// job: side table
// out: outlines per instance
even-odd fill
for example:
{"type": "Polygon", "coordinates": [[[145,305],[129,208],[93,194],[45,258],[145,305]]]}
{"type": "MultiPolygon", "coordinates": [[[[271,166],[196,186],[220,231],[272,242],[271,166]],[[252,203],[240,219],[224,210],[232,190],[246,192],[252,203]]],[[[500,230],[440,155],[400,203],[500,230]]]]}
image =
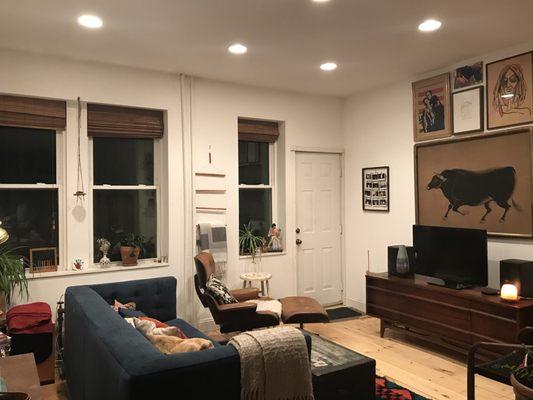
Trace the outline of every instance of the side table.
{"type": "Polygon", "coordinates": [[[25,354],[21,355],[0,358],[0,375],[5,379],[8,391],[11,392],[20,392],[27,393],[31,396],[31,400],[41,400],[43,399],[37,370],[33,354],[25,354]]]}
{"type": "Polygon", "coordinates": [[[252,287],[252,282],[259,281],[261,285],[261,296],[269,296],[269,281],[272,277],[272,274],[264,272],[250,272],[248,273],[243,273],[240,277],[243,281],[243,288],[252,287]]]}

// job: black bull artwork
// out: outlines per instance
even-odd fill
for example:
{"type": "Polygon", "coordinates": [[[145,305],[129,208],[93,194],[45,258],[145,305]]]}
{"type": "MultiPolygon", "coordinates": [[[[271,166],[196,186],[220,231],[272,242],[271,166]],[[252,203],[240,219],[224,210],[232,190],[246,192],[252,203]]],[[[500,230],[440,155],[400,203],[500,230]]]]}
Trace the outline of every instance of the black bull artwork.
{"type": "Polygon", "coordinates": [[[451,210],[463,215],[467,214],[459,208],[465,205],[470,206],[478,206],[483,204],[486,210],[484,214],[481,218],[481,222],[484,222],[487,216],[492,210],[489,203],[494,202],[505,211],[499,221],[504,222],[507,214],[511,206],[508,201],[511,201],[513,207],[520,211],[519,207],[511,198],[515,188],[516,174],[514,167],[507,167],[497,168],[484,171],[470,171],[462,169],[448,169],[434,175],[428,185],[426,190],[437,189],[441,189],[443,194],[449,202],[448,208],[444,216],[445,220],[451,210]]]}

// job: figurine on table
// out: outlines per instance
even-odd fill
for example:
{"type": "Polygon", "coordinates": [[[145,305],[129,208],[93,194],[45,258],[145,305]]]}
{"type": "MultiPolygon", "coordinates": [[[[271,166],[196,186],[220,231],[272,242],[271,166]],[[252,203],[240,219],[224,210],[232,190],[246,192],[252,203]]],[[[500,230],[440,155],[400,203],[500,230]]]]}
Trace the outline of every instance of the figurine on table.
{"type": "Polygon", "coordinates": [[[281,236],[281,230],[277,227],[275,223],[273,223],[270,228],[268,234],[269,241],[268,246],[270,250],[275,252],[278,251],[282,251],[281,236]]]}

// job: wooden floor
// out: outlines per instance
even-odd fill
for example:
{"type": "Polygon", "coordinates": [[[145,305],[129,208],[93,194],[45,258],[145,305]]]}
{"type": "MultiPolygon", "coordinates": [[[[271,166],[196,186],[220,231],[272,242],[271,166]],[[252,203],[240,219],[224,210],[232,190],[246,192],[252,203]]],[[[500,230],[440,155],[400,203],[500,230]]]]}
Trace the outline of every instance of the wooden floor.
{"type": "MultiPolygon", "coordinates": [[[[466,400],[466,363],[458,355],[446,354],[445,350],[432,348],[429,344],[417,342],[398,331],[387,330],[383,339],[379,335],[379,319],[365,316],[361,318],[325,324],[308,324],[305,328],[335,342],[376,360],[378,375],[385,376],[396,383],[430,399],[441,400],[466,400]]],[[[506,400],[515,399],[511,387],[476,375],[476,400],[506,400]]]]}
{"type": "MultiPolygon", "coordinates": [[[[377,374],[386,377],[402,386],[414,391],[423,396],[436,400],[466,400],[466,363],[460,358],[446,353],[442,350],[434,350],[426,344],[422,344],[404,336],[401,332],[387,330],[384,339],[379,337],[379,320],[371,317],[362,318],[325,324],[307,324],[305,328],[322,336],[365,355],[375,359],[377,363],[377,374]]],[[[475,400],[509,400],[514,398],[511,387],[480,377],[476,377],[477,395],[475,400]]],[[[65,389],[64,384],[44,386],[44,398],[48,400],[68,400],[65,389]]]]}

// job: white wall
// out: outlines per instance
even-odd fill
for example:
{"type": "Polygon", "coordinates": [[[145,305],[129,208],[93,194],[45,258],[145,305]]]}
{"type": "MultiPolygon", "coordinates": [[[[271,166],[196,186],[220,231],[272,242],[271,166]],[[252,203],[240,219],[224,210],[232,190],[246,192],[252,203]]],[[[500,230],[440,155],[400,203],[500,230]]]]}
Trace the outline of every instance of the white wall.
{"type": "Polygon", "coordinates": [[[282,233],[285,237],[286,255],[264,256],[261,261],[261,270],[272,273],[270,297],[278,298],[296,294],[297,288],[295,254],[295,152],[290,150],[295,146],[301,146],[321,148],[340,148],[342,141],[342,103],[340,99],[283,92],[229,84],[200,79],[196,79],[194,84],[193,119],[193,136],[194,170],[202,169],[208,162],[208,148],[212,147],[213,165],[226,173],[226,200],[228,208],[227,213],[219,215],[196,214],[195,221],[218,221],[227,224],[228,242],[228,268],[227,281],[230,287],[238,287],[243,284],[238,277],[249,268],[250,259],[240,259],[238,246],[239,226],[238,199],[238,148],[237,125],[238,117],[245,117],[279,121],[285,122],[282,137],[278,142],[278,146],[283,146],[285,158],[279,157],[278,162],[285,171],[285,179],[279,179],[280,184],[285,191],[285,201],[278,205],[285,214],[285,224],[282,228],[282,233]]]}
{"type": "MultiPolygon", "coordinates": [[[[296,293],[294,192],[294,153],[290,150],[292,146],[339,148],[342,143],[342,101],[336,98],[305,95],[236,85],[194,78],[192,96],[192,140],[187,134],[182,136],[180,76],[100,64],[74,61],[0,49],[0,93],[67,99],[68,115],[66,138],[66,167],[64,196],[68,231],[64,233],[65,261],[80,257],[91,260],[90,213],[90,194],[84,206],[85,217],[77,220],[74,216],[76,181],[76,150],[77,132],[75,99],[80,96],[83,101],[154,108],[167,110],[167,132],[164,138],[162,160],[167,173],[161,182],[163,203],[167,205],[168,222],[164,221],[162,240],[168,242],[163,247],[168,249],[170,267],[37,279],[30,282],[31,301],[48,301],[52,306],[67,286],[159,276],[172,275],[178,278],[178,300],[184,314],[198,303],[192,288],[193,221],[198,222],[201,218],[194,214],[191,202],[192,192],[192,170],[207,164],[208,145],[212,146],[214,162],[226,170],[227,200],[228,211],[222,220],[227,223],[229,240],[228,279],[230,286],[242,285],[238,277],[247,267],[248,260],[240,260],[238,253],[238,173],[237,120],[239,116],[285,121],[285,137],[279,141],[285,156],[278,159],[287,175],[280,181],[286,194],[284,203],[280,205],[285,215],[284,235],[288,254],[263,258],[261,269],[272,272],[271,293],[275,298],[296,293]]],[[[89,175],[89,148],[85,130],[82,134],[82,155],[86,188],[89,175]]]]}
{"type": "MultiPolygon", "coordinates": [[[[481,60],[486,63],[532,50],[533,42],[493,53],[458,62],[445,68],[377,89],[356,94],[347,99],[344,104],[344,144],[346,152],[346,232],[345,241],[352,251],[347,255],[346,272],[347,279],[346,294],[348,303],[364,309],[365,297],[365,284],[364,275],[368,267],[374,272],[386,272],[386,249],[389,244],[412,244],[411,226],[415,223],[413,140],[412,113],[411,82],[446,72],[451,72],[455,68],[481,60]],[[390,213],[363,212],[361,204],[361,168],[390,165],[390,213]]],[[[499,287],[499,260],[507,258],[533,259],[533,242],[519,239],[489,239],[489,285],[499,287]]]]}

